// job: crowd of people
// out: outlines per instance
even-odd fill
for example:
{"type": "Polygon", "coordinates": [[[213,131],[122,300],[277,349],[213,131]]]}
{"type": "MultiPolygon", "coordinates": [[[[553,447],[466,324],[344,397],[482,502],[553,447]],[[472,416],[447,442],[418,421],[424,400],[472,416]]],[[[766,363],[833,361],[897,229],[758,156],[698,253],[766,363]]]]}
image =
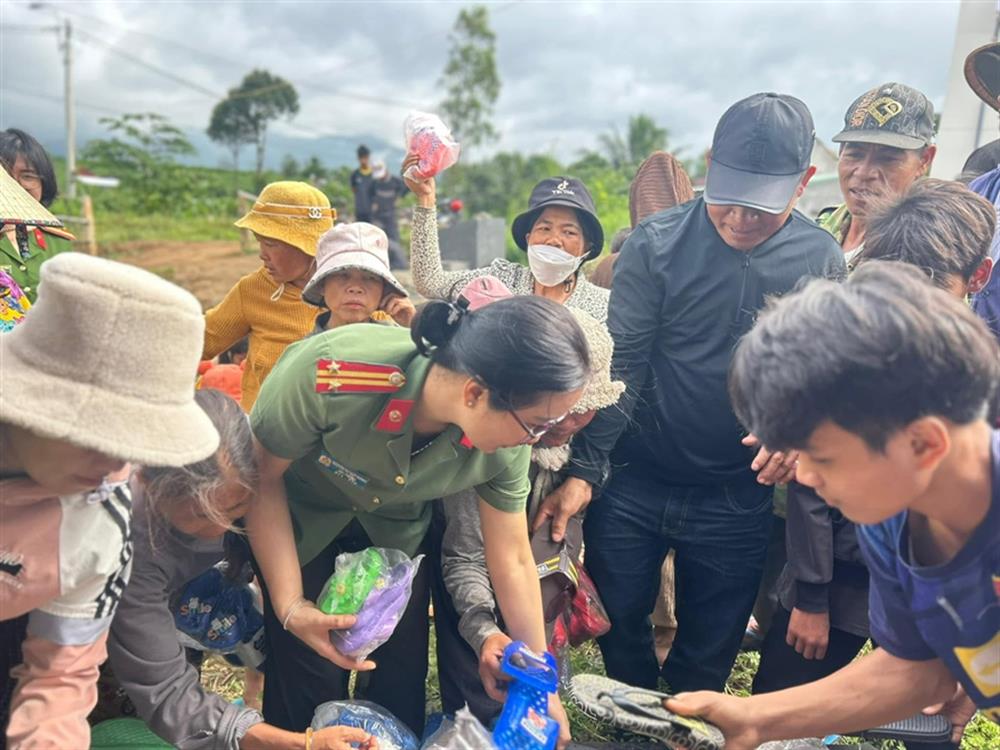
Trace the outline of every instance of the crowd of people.
{"type": "MultiPolygon", "coordinates": [[[[961,182],[927,177],[935,156],[933,106],[922,92],[894,81],[874,87],[851,102],[838,135],[841,203],[811,218],[795,208],[813,176],[814,123],[806,103],[789,95],[758,93],[734,103],[716,124],[704,190],[696,194],[682,164],[665,152],[648,155],[631,185],[631,226],[616,233],[607,257],[599,207],[581,180],[557,174],[538,183],[509,229],[525,263],[500,259],[483,268],[445,271],[438,248],[436,179],[390,177],[360,149],[354,221],[341,223],[323,192],[302,182],[271,182],[236,225],[255,234],[262,264],[206,313],[188,292],[137,268],[72,252],[61,229],[3,227],[0,305],[17,313],[0,335],[0,609],[3,743],[10,748],[86,748],[100,684],[113,683],[154,734],[182,750],[376,749],[361,728],[310,726],[317,705],[353,697],[381,705],[420,737],[425,728],[431,616],[443,710],[469,709],[486,726],[497,720],[506,694],[500,657],[513,640],[541,653],[553,645],[576,587],[588,572],[611,625],[595,632],[608,677],[645,690],[668,686],[665,708],[717,724],[729,750],[749,750],[767,741],[865,729],[935,707],[953,722],[952,748],[976,710],[1000,722],[1000,293],[999,274],[1000,140],[971,155],[961,182]],[[191,581],[219,566],[232,581],[259,584],[261,637],[246,676],[264,693],[235,704],[207,690],[176,622],[178,595],[191,581]],[[355,624],[353,615],[327,614],[315,604],[340,555],[372,547],[423,556],[404,612],[390,639],[362,660],[338,652],[329,635],[355,624]],[[747,629],[772,545],[775,487],[786,493],[784,555],[750,699],[723,693],[747,629]],[[415,195],[409,263],[420,306],[394,272],[395,199],[408,190],[415,195]],[[570,560],[569,585],[540,574],[540,562],[570,560]]],[[[4,195],[40,217],[57,192],[51,161],[30,134],[0,132],[4,195]]],[[[1000,113],[1000,43],[970,54],[970,84],[1000,113]]],[[[569,721],[557,693],[548,702],[563,749],[572,741],[569,721]]]]}

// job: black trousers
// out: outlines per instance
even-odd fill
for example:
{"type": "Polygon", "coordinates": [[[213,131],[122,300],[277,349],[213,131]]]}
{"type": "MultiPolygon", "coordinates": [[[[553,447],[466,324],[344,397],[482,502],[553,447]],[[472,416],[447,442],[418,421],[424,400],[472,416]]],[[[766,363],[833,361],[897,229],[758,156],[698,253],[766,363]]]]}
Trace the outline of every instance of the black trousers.
{"type": "MultiPolygon", "coordinates": [[[[786,643],[785,639],[791,613],[779,604],[775,612],[772,623],[761,649],[760,664],[754,679],[752,690],[754,694],[772,692],[812,682],[828,676],[849,664],[858,654],[868,639],[834,628],[830,629],[827,652],[823,660],[807,660],[786,643]]],[[[904,743],[908,750],[956,750],[956,744],[949,742],[935,743],[904,743]]]]}
{"type": "Polygon", "coordinates": [[[431,580],[431,590],[434,608],[434,619],[438,673],[443,712],[447,714],[452,714],[466,705],[477,719],[488,728],[499,715],[504,705],[489,698],[483,687],[478,671],[478,656],[460,634],[458,627],[460,618],[444,585],[440,556],[440,546],[445,524],[440,499],[434,502],[434,516],[427,544],[429,550],[427,564],[431,580]]]}
{"type": "MultiPolygon", "coordinates": [[[[302,732],[310,724],[315,708],[323,702],[348,699],[349,672],[326,660],[283,628],[273,609],[263,579],[258,570],[258,577],[264,587],[264,614],[268,656],[264,664],[265,680],[263,711],[266,722],[283,729],[302,732]]],[[[392,637],[369,657],[379,666],[373,672],[359,673],[353,697],[374,702],[391,712],[420,737],[423,732],[425,717],[425,688],[429,639],[428,605],[429,601],[429,567],[425,559],[414,579],[410,601],[392,637]]],[[[357,552],[373,544],[356,520],[315,558],[302,568],[303,592],[308,599],[315,600],[334,569],[335,557],[342,552],[357,552]]]]}
{"type": "Polygon", "coordinates": [[[753,682],[753,694],[772,692],[819,680],[846,666],[856,657],[868,639],[834,628],[830,629],[828,651],[822,660],[806,659],[785,642],[791,612],[779,605],[775,611],[770,629],[761,648],[760,665],[753,682]]]}

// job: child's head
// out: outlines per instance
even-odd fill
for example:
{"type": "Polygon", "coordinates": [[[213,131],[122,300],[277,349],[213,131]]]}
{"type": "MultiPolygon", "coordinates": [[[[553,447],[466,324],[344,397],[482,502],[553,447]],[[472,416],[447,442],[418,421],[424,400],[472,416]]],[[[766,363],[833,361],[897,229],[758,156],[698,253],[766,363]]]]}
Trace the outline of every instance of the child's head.
{"type": "Polygon", "coordinates": [[[248,419],[236,402],[218,390],[201,390],[195,396],[195,400],[211,421],[221,437],[219,447],[214,454],[200,461],[180,467],[143,467],[140,474],[151,512],[185,534],[203,538],[216,538],[232,528],[235,521],[247,513],[256,485],[258,476],[253,447],[253,441],[248,419]]]}
{"type": "Polygon", "coordinates": [[[391,272],[388,257],[388,238],[380,228],[364,222],[337,225],[322,237],[319,243],[316,272],[303,291],[303,299],[310,304],[328,308],[331,314],[328,327],[367,321],[375,310],[379,309],[386,295],[408,296],[406,290],[391,272]]]}
{"type": "Polygon", "coordinates": [[[249,345],[249,337],[244,337],[226,351],[219,355],[219,364],[229,364],[240,365],[247,357],[249,345]]]}
{"type": "Polygon", "coordinates": [[[319,238],[332,227],[336,214],[325,194],[306,182],[280,181],[266,186],[249,212],[234,225],[252,231],[259,243],[261,260],[274,281],[283,284],[306,279],[312,271],[319,238]]]}
{"type": "Polygon", "coordinates": [[[865,236],[865,245],[858,264],[871,260],[894,260],[909,263],[921,269],[939,287],[959,297],[980,291],[988,281],[993,267],[989,252],[996,224],[996,210],[990,202],[957,182],[928,178],[916,182],[895,202],[882,206],[871,215],[865,236]]]}
{"type": "Polygon", "coordinates": [[[744,425],[772,450],[801,450],[796,477],[855,522],[874,523],[894,515],[921,496],[960,432],[973,425],[983,424],[1000,382],[1000,350],[987,328],[963,302],[932,286],[924,275],[910,265],[872,261],[857,269],[845,284],[817,279],[771,306],[737,348],[728,382],[734,410],[744,425]]]}
{"type": "Polygon", "coordinates": [[[148,272],[130,266],[77,253],[62,253],[42,265],[39,299],[21,325],[0,337],[3,386],[0,390],[0,466],[5,475],[25,475],[53,494],[68,494],[96,487],[104,477],[132,460],[150,465],[176,466],[205,458],[217,449],[218,435],[209,420],[194,402],[192,387],[201,353],[204,325],[200,304],[188,293],[148,272]]]}

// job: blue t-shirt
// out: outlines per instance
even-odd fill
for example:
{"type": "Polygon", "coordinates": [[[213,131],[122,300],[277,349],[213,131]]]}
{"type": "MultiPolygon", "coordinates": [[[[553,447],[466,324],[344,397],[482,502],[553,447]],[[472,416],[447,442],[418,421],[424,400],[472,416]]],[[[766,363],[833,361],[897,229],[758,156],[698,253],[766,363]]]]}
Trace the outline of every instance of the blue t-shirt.
{"type": "Polygon", "coordinates": [[[872,639],[894,656],[909,660],[941,659],[962,684],[970,697],[987,716],[1000,724],[1000,430],[994,430],[991,437],[992,473],[991,505],[986,517],[956,556],[944,565],[924,567],[911,564],[906,511],[879,524],[858,527],[860,546],[870,570],[870,618],[872,639]]]}

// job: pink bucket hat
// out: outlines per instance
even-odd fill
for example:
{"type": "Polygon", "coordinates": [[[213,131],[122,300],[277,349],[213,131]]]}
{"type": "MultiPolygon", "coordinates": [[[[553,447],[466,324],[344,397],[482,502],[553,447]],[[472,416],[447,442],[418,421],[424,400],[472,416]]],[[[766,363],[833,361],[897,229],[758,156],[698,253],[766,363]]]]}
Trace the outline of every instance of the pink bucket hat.
{"type": "Polygon", "coordinates": [[[303,291],[302,297],[308,304],[324,307],[323,289],[326,278],[337,272],[350,269],[360,269],[379,276],[402,296],[409,297],[408,291],[390,271],[387,236],[383,230],[366,222],[337,224],[320,238],[316,255],[317,269],[303,291]]]}
{"type": "Polygon", "coordinates": [[[467,309],[471,312],[498,300],[513,296],[512,292],[496,277],[491,275],[487,275],[473,278],[461,290],[458,296],[465,299],[468,303],[467,309]]]}

